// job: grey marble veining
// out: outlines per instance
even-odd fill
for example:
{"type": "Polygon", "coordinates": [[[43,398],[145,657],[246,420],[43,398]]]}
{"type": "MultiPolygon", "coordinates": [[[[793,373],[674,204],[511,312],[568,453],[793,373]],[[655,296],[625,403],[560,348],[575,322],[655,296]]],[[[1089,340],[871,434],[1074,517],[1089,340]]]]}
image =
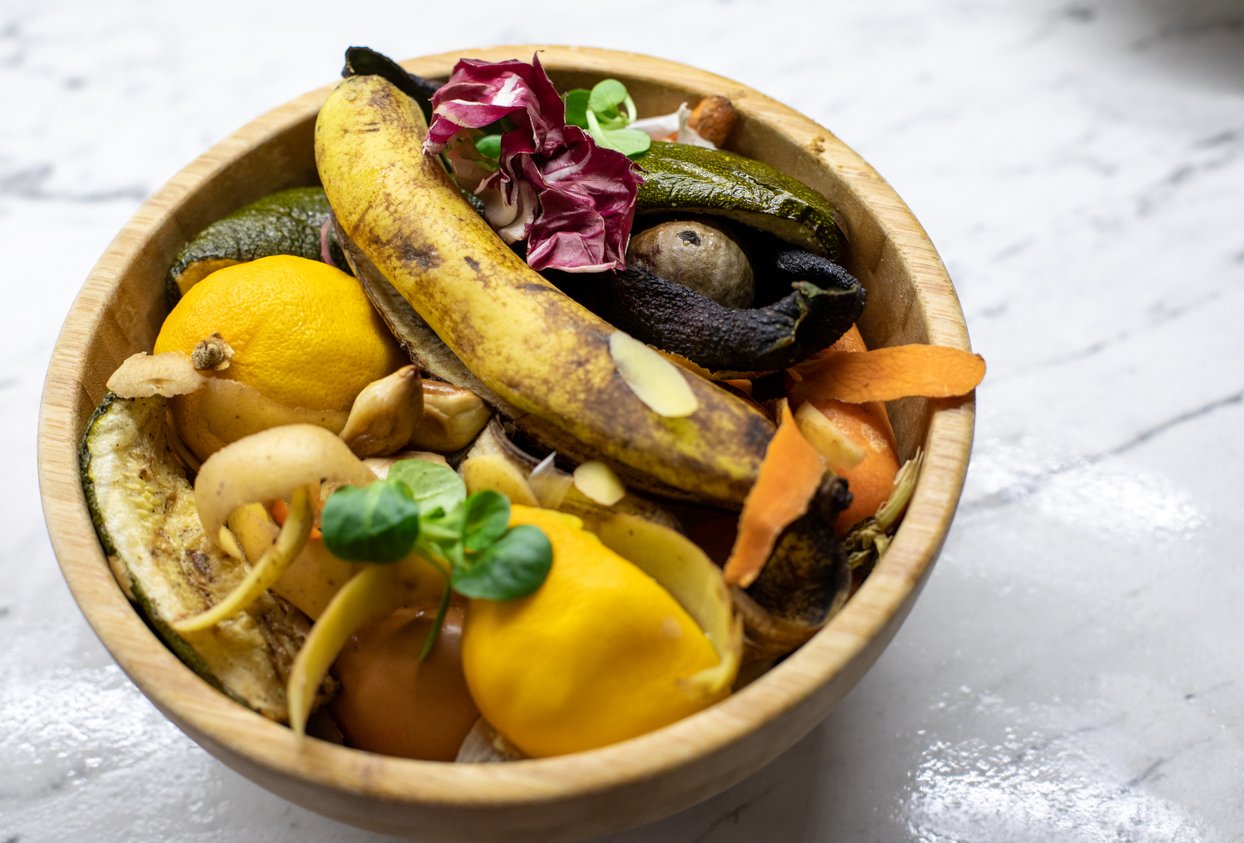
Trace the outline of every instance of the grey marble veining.
{"type": "Polygon", "coordinates": [[[304,811],[258,789],[211,759],[160,716],[112,663],[74,607],[49,549],[36,496],[34,440],[39,392],[56,331],[93,261],[145,197],[207,146],[254,116],[336,75],[344,45],[363,42],[399,56],[502,42],[590,43],[672,57],[748,83],[807,113],[859,150],[898,190],[926,226],[955,279],[974,340],[991,367],[979,395],[977,442],[961,509],[936,570],[906,625],[873,670],[828,720],[773,765],[728,792],[656,825],[608,838],[616,843],[647,841],[1177,841],[1221,843],[1244,840],[1244,523],[1237,500],[1244,476],[1244,7],[1232,0],[896,0],[887,4],[634,1],[624,6],[549,3],[369,4],[365,14],[318,2],[289,8],[225,0],[191,14],[178,4],[5,1],[0,7],[0,231],[8,305],[0,310],[0,446],[15,481],[3,485],[4,586],[0,601],[0,842],[73,841],[381,840],[304,811]]]}

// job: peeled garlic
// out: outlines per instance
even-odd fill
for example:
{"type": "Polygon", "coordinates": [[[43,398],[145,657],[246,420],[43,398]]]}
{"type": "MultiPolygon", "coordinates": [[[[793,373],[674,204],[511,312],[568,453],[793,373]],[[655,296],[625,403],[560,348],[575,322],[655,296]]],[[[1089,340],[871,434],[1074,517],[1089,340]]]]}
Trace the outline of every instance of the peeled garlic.
{"type": "Polygon", "coordinates": [[[419,371],[414,365],[408,365],[385,377],[368,384],[356,397],[345,425],[339,436],[359,457],[370,457],[394,452],[404,447],[411,439],[423,418],[423,393],[419,371]]]}
{"type": "Polygon", "coordinates": [[[491,411],[481,398],[470,390],[457,387],[438,381],[424,380],[422,384],[423,400],[423,417],[410,442],[413,447],[447,453],[461,449],[472,442],[492,417],[491,411]]]}

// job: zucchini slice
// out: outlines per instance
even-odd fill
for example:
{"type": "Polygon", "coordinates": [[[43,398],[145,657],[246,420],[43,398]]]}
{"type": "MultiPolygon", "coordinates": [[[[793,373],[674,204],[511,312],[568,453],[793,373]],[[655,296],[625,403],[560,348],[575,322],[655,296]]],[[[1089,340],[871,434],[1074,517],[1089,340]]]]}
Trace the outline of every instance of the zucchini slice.
{"type": "MultiPolygon", "coordinates": [[[[282,190],[263,197],[208,226],[185,245],[174,260],[166,280],[166,291],[170,302],[175,302],[196,283],[218,269],[272,255],[285,254],[321,261],[321,229],[331,213],[323,190],[316,186],[282,190]]],[[[334,248],[334,260],[340,260],[341,254],[334,248]]]]}
{"type": "Polygon", "coordinates": [[[668,142],[653,142],[649,151],[637,162],[645,177],[638,190],[636,215],[676,212],[681,216],[704,214],[736,221],[773,234],[783,240],[837,261],[841,260],[846,241],[837,213],[827,199],[798,180],[762,162],[726,151],[668,142]]]}
{"type": "Polygon", "coordinates": [[[277,595],[266,594],[244,612],[206,631],[182,636],[172,631],[171,622],[204,611],[225,597],[248,574],[249,564],[226,554],[207,539],[198,517],[191,486],[167,439],[165,420],[166,398],[121,399],[109,394],[90,420],[80,451],[81,478],[95,527],[113,570],[126,593],[173,652],[204,679],[234,699],[277,722],[288,722],[286,682],[295,657],[311,625],[304,615],[277,595]]]}

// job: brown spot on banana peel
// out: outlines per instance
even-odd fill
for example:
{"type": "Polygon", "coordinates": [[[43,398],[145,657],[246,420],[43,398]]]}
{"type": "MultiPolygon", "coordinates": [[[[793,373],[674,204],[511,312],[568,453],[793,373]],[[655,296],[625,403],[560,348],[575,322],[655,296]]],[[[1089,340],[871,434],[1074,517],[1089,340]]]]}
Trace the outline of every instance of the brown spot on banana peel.
{"type": "Polygon", "coordinates": [[[730,506],[738,506],[753,483],[773,427],[767,418],[748,404],[699,377],[688,377],[701,409],[688,419],[665,419],[648,410],[617,375],[606,341],[615,328],[559,292],[515,255],[463,199],[436,158],[419,153],[426,127],[415,103],[379,77],[353,77],[342,82],[322,108],[316,128],[316,155],[322,181],[341,228],[481,382],[524,417],[535,418],[611,462],[668,486],[730,506]],[[442,260],[436,271],[424,272],[417,265],[401,261],[394,245],[403,241],[436,249],[442,260]],[[379,133],[361,133],[356,128],[376,122],[385,128],[379,133]]]}
{"type": "Polygon", "coordinates": [[[401,259],[405,262],[414,264],[422,272],[429,272],[435,270],[440,264],[440,257],[435,248],[422,249],[411,243],[402,243],[399,248],[401,249],[401,259]]]}
{"type": "MultiPolygon", "coordinates": [[[[435,378],[472,391],[544,447],[576,462],[599,458],[599,453],[570,436],[564,431],[541,418],[508,403],[471,373],[446,345],[340,229],[335,229],[337,239],[350,266],[384,321],[416,365],[435,378]]],[[[641,489],[661,496],[694,500],[696,496],[670,486],[625,465],[614,463],[613,467],[628,488],[641,489]]],[[[764,437],[748,445],[763,451],[772,432],[766,431],[764,437]]],[[[548,287],[539,287],[538,293],[549,293],[548,287]]]]}

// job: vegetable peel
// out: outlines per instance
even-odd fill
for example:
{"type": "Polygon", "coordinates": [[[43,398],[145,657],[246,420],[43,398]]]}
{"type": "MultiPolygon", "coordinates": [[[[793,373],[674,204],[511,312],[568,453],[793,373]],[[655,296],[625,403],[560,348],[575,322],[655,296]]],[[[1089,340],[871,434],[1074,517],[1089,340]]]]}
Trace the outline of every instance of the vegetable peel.
{"type": "Polygon", "coordinates": [[[981,356],[960,349],[933,345],[912,344],[862,351],[831,351],[799,369],[802,379],[798,387],[803,394],[858,404],[912,397],[943,398],[965,395],[979,385],[985,374],[985,361],[981,356]]]}
{"type": "Polygon", "coordinates": [[[780,424],[766,451],[756,483],[745,499],[739,522],[738,534],[724,570],[726,583],[746,588],[759,576],[782,531],[805,513],[825,473],[823,458],[801,433],[787,404],[783,404],[780,424]]]}
{"type": "Polygon", "coordinates": [[[206,611],[173,623],[173,629],[180,634],[196,632],[210,628],[246,609],[273,585],[305,545],[310,534],[313,516],[309,493],[307,487],[298,487],[293,491],[288,517],[281,529],[274,544],[256,561],[244,580],[221,601],[206,611]]]}

